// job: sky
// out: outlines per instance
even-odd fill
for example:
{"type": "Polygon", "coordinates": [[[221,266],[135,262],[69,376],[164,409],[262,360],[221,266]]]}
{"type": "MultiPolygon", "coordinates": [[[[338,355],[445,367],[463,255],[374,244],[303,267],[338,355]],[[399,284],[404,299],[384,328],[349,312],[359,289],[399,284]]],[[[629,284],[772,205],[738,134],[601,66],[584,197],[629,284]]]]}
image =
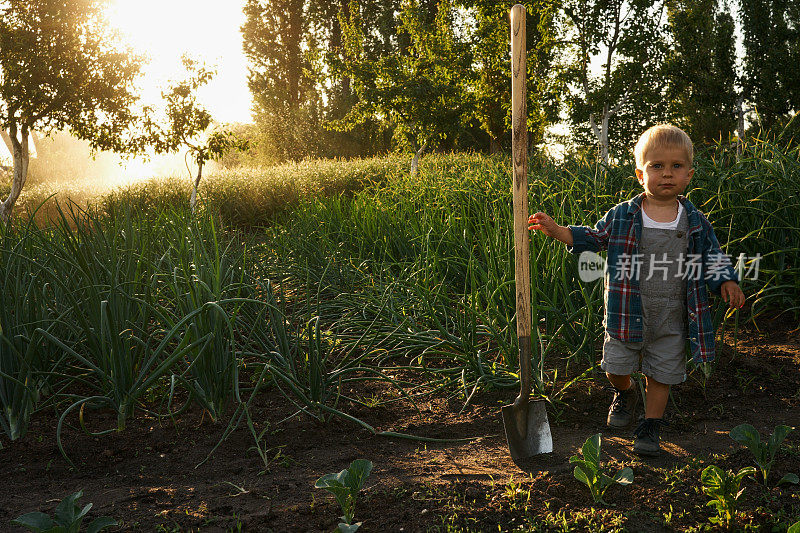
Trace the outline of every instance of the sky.
{"type": "Polygon", "coordinates": [[[138,51],[149,55],[149,63],[145,68],[145,74],[141,82],[145,101],[158,101],[161,90],[168,80],[179,77],[182,70],[180,59],[184,52],[217,68],[217,75],[199,92],[199,98],[217,122],[250,122],[251,95],[247,87],[247,64],[242,48],[241,26],[244,22],[243,8],[244,0],[132,0],[112,0],[108,14],[110,23],[123,33],[123,39],[138,51]]]}

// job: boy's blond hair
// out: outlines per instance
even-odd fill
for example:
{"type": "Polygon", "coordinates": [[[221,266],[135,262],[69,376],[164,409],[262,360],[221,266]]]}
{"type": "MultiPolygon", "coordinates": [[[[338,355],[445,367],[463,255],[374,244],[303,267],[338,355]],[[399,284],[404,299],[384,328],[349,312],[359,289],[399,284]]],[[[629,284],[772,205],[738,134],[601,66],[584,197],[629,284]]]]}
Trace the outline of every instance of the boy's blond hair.
{"type": "Polygon", "coordinates": [[[637,169],[644,170],[645,156],[647,151],[653,148],[666,146],[684,148],[686,151],[689,167],[693,162],[693,143],[687,134],[681,129],[675,126],[668,124],[658,124],[650,128],[643,133],[636,144],[634,151],[636,166],[637,169]]]}

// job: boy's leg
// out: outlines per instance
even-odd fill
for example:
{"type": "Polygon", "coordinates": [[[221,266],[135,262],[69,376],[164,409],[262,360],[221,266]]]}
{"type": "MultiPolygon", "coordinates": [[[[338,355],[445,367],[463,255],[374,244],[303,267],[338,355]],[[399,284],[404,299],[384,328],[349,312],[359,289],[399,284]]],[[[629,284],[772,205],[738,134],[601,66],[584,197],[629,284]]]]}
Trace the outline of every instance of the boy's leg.
{"type": "Polygon", "coordinates": [[[646,377],[646,393],[645,418],[636,429],[633,450],[636,454],[656,456],[660,454],[660,429],[667,404],[671,385],[684,382],[686,378],[685,369],[686,305],[682,298],[657,298],[642,302],[646,325],[651,325],[650,337],[643,347],[642,371],[646,377]]]}
{"type": "Polygon", "coordinates": [[[635,409],[638,402],[638,390],[631,381],[630,373],[638,369],[640,343],[626,343],[613,338],[606,332],[604,337],[603,356],[601,367],[605,372],[613,388],[614,395],[607,415],[607,426],[615,428],[624,428],[630,425],[634,419],[635,409]]]}
{"type": "Polygon", "coordinates": [[[606,372],[607,377],[614,388],[618,390],[624,391],[629,389],[632,385],[630,377],[630,374],[626,375],[621,375],[613,374],[606,372]]]}
{"type": "Polygon", "coordinates": [[[660,454],[660,427],[669,396],[670,385],[662,383],[650,376],[646,375],[645,419],[639,424],[634,433],[635,437],[633,451],[640,455],[656,456],[660,454]]]}
{"type": "Polygon", "coordinates": [[[676,305],[665,304],[658,314],[659,320],[653,321],[661,326],[651,342],[646,343],[643,349],[642,371],[646,377],[645,418],[636,429],[633,450],[636,454],[655,456],[661,454],[660,441],[660,429],[670,393],[670,385],[685,382],[685,327],[682,316],[686,308],[680,303],[676,305]]]}
{"type": "Polygon", "coordinates": [[[631,375],[629,374],[622,376],[618,374],[611,374],[606,371],[606,376],[616,390],[627,390],[631,388],[631,375]]]}
{"type": "Polygon", "coordinates": [[[646,376],[645,418],[662,419],[669,397],[670,385],[661,383],[649,376],[646,376]]]}

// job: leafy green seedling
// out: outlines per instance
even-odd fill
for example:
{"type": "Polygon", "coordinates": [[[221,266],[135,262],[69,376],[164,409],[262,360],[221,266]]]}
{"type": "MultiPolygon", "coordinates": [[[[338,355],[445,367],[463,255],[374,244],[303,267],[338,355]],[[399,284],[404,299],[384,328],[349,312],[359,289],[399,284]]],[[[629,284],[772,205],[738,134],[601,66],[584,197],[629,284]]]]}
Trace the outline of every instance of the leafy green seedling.
{"type": "Polygon", "coordinates": [[[574,477],[588,486],[595,503],[607,504],[603,499],[604,493],[611,484],[630,485],[633,481],[633,470],[629,467],[625,467],[619,470],[612,478],[600,470],[600,461],[601,434],[597,433],[587,439],[581,449],[582,457],[575,455],[570,458],[570,463],[576,463],[574,470],[574,477]]]}
{"type": "Polygon", "coordinates": [[[800,533],[800,521],[793,523],[787,530],[787,533],[800,533]]]}
{"type": "Polygon", "coordinates": [[[343,470],[337,474],[325,474],[315,482],[315,488],[322,488],[332,493],[342,509],[343,514],[341,518],[344,522],[338,524],[338,530],[342,533],[353,533],[360,527],[361,522],[352,524],[356,500],[359,492],[363,486],[365,479],[369,476],[374,464],[368,460],[359,459],[352,462],[348,469],[343,470]]]}
{"type": "MultiPolygon", "coordinates": [[[[730,437],[734,440],[747,448],[753,453],[756,462],[761,471],[764,483],[766,486],[770,471],[775,460],[775,456],[785,438],[794,428],[784,425],[778,425],[767,442],[762,442],[760,435],[756,429],[750,424],[742,424],[730,430],[730,437]]],[[[785,483],[792,483],[797,484],[800,480],[796,474],[792,473],[788,473],[778,481],[778,485],[785,483]]]]}
{"type": "MultiPolygon", "coordinates": [[[[79,491],[66,497],[60,502],[55,511],[54,519],[42,512],[33,512],[22,515],[10,523],[24,527],[31,531],[38,533],[79,533],[83,519],[92,507],[92,503],[88,503],[82,508],[77,504],[77,500],[82,497],[83,492],[79,491]]],[[[109,517],[98,517],[88,527],[85,533],[97,533],[109,527],[117,525],[116,521],[109,517]]]]}
{"type": "Polygon", "coordinates": [[[730,526],[733,519],[737,503],[745,488],[740,488],[742,480],[749,475],[754,475],[758,472],[755,467],[745,467],[735,474],[731,471],[725,471],[715,465],[710,465],[703,470],[701,474],[702,491],[712,499],[706,504],[715,508],[718,516],[710,518],[710,522],[730,526]]]}

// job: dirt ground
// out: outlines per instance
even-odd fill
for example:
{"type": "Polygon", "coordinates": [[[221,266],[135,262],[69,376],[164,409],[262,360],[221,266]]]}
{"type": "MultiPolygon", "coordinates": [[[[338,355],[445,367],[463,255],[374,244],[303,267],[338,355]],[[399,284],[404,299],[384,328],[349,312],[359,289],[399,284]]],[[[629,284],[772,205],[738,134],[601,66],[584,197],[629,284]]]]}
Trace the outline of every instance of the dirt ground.
{"type": "MultiPolygon", "coordinates": [[[[93,502],[89,517],[111,516],[121,523],[114,531],[333,531],[342,512],[326,491],[312,488],[317,477],[346,468],[355,459],[370,459],[375,465],[356,506],[356,519],[364,522],[360,531],[450,531],[575,530],[682,531],[706,525],[713,513],[700,489],[699,472],[710,463],[733,470],[752,464],[751,455],[726,435],[737,424],[751,422],[764,436],[778,424],[800,425],[800,336],[788,319],[778,318],[740,332],[737,348],[728,336],[715,371],[704,387],[696,374],[675,390],[668,410],[669,426],[662,435],[663,456],[644,461],[631,453],[631,431],[611,432],[604,424],[609,398],[602,375],[572,386],[559,410],[550,411],[555,453],[539,458],[526,473],[515,465],[508,454],[499,408],[513,399],[513,391],[479,393],[462,414],[463,398],[422,400],[419,411],[398,402],[375,408],[347,409],[377,428],[440,438],[479,437],[469,442],[427,444],[416,441],[375,436],[351,422],[334,420],[325,426],[303,416],[276,423],[293,412],[277,391],[265,391],[254,411],[270,460],[267,469],[254,448],[254,438],[243,423],[202,466],[197,466],[219,440],[225,425],[212,423],[197,410],[165,424],[139,413],[124,432],[92,437],[73,427],[64,431],[64,447],[78,468],[71,468],[55,446],[55,413],[38,413],[27,436],[16,442],[2,441],[0,477],[0,531],[16,531],[8,522],[21,514],[36,510],[52,513],[60,498],[83,488],[82,503],[93,502]],[[609,472],[627,464],[635,472],[632,486],[610,488],[605,498],[612,506],[594,505],[585,486],[574,479],[568,459],[591,434],[603,432],[603,457],[609,472]]],[[[768,489],[748,479],[736,528],[779,531],[800,518],[800,488],[791,485],[768,489]]],[[[788,472],[800,473],[800,431],[791,433],[773,468],[772,483],[788,472]]],[[[88,425],[96,430],[113,426],[115,418],[105,411],[87,412],[88,425]]]]}

